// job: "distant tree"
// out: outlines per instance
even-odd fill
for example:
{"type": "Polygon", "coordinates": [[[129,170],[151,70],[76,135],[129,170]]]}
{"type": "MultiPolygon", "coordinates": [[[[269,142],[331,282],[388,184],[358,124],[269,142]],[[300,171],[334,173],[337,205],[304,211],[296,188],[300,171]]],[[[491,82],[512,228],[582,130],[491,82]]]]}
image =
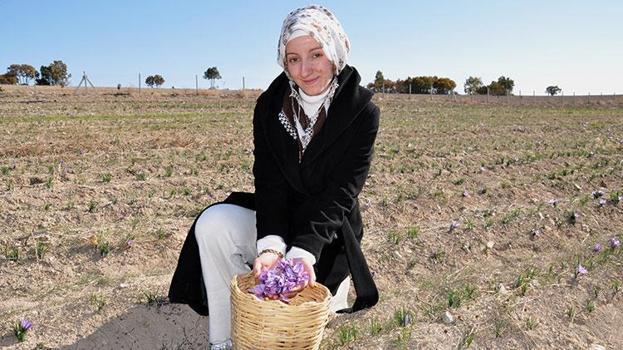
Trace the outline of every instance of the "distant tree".
{"type": "Polygon", "coordinates": [[[394,84],[394,85],[396,92],[401,93],[409,93],[409,85],[411,78],[409,77],[406,78],[408,79],[402,80],[398,79],[394,84]]]}
{"type": "Polygon", "coordinates": [[[489,86],[484,86],[484,85],[482,86],[476,90],[476,93],[480,95],[486,95],[488,94],[489,86]]]}
{"type": "Polygon", "coordinates": [[[68,85],[70,76],[72,75],[67,72],[67,65],[60,60],[54,60],[50,65],[46,66],[41,66],[40,71],[41,75],[41,79],[36,80],[37,85],[59,85],[62,87],[68,85]]]}
{"type": "Polygon", "coordinates": [[[514,81],[508,77],[500,76],[498,79],[497,83],[503,88],[504,92],[505,95],[510,94],[511,94],[514,87],[514,81]]]}
{"type": "Polygon", "coordinates": [[[548,86],[546,89],[546,94],[547,92],[550,96],[554,96],[562,91],[558,86],[548,86]]]}
{"type": "Polygon", "coordinates": [[[506,95],[506,92],[505,87],[496,81],[492,81],[488,86],[489,94],[492,95],[497,96],[501,96],[506,95]]]}
{"type": "Polygon", "coordinates": [[[380,71],[377,71],[375,75],[375,79],[373,84],[376,91],[380,91],[383,89],[385,81],[383,73],[379,70],[380,71]]]}
{"type": "Polygon", "coordinates": [[[26,64],[11,64],[7,69],[8,73],[16,76],[20,85],[28,85],[31,79],[35,79],[39,77],[39,73],[33,66],[26,64]]]}
{"type": "Polygon", "coordinates": [[[209,80],[211,85],[211,88],[214,88],[215,84],[215,80],[218,80],[222,78],[216,66],[212,67],[209,67],[204,73],[203,78],[209,80]]]}
{"type": "Polygon", "coordinates": [[[464,90],[466,94],[471,95],[477,94],[479,89],[480,89],[484,86],[480,77],[473,77],[471,76],[465,81],[464,86],[464,90]]]}
{"type": "Polygon", "coordinates": [[[154,81],[154,76],[149,75],[151,76],[147,76],[145,80],[145,84],[153,88],[155,84],[154,81]]]}
{"type": "Polygon", "coordinates": [[[505,95],[510,95],[513,89],[514,85],[514,81],[508,77],[500,76],[497,81],[493,81],[484,89],[479,89],[478,92],[482,94],[487,94],[487,88],[490,95],[502,96],[505,95]]]}
{"type": "Polygon", "coordinates": [[[159,87],[164,84],[165,80],[161,75],[157,74],[155,75],[154,76],[154,84],[157,86],[155,87],[159,87]]]}
{"type": "Polygon", "coordinates": [[[412,78],[410,83],[412,88],[412,92],[416,94],[422,94],[429,93],[430,87],[431,89],[431,84],[428,79],[425,78],[425,77],[420,76],[412,78]]]}
{"type": "Polygon", "coordinates": [[[40,79],[35,79],[35,85],[44,85],[42,86],[50,85],[50,83],[47,79],[43,78],[38,78],[40,79]]]}
{"type": "Polygon", "coordinates": [[[5,73],[7,74],[0,75],[0,84],[5,85],[13,85],[17,84],[18,80],[15,74],[11,73],[5,73]]]}
{"type": "Polygon", "coordinates": [[[381,86],[384,86],[384,91],[387,93],[393,93],[397,92],[397,88],[396,82],[393,81],[388,79],[385,79],[383,85],[381,86]]]}
{"type": "Polygon", "coordinates": [[[161,75],[157,74],[155,75],[151,75],[147,77],[145,81],[146,85],[147,85],[153,88],[154,86],[158,87],[164,84],[165,80],[161,75]]]}
{"type": "Polygon", "coordinates": [[[433,88],[435,89],[435,93],[438,94],[446,95],[452,91],[456,88],[456,83],[452,80],[448,78],[439,78],[433,82],[433,88]]]}

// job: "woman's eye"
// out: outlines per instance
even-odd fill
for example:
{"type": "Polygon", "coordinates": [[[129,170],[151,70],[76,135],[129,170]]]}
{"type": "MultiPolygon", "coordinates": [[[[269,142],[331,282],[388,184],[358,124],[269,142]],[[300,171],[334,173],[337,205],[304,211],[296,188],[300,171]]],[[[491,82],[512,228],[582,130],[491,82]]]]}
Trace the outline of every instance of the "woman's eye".
{"type": "Polygon", "coordinates": [[[317,58],[322,57],[322,53],[321,53],[317,52],[319,53],[315,53],[311,56],[314,58],[317,58]]]}
{"type": "Polygon", "coordinates": [[[288,63],[296,63],[298,60],[298,58],[296,58],[292,57],[294,58],[289,58],[288,61],[288,63]]]}

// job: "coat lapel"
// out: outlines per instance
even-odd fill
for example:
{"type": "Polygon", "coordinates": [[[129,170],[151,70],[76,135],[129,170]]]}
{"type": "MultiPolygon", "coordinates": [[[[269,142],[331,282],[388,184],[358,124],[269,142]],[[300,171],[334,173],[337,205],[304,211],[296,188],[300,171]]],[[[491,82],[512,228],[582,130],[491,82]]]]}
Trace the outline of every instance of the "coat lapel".
{"type": "Polygon", "coordinates": [[[359,89],[360,77],[357,71],[350,66],[346,66],[338,78],[339,87],[328,111],[326,121],[320,132],[312,138],[303,156],[302,163],[303,166],[310,163],[332,144],[354,121],[372,97],[372,93],[365,89],[359,89]]]}
{"type": "Polygon", "coordinates": [[[262,119],[267,143],[270,145],[271,151],[277,159],[280,167],[286,179],[290,184],[294,188],[301,193],[306,194],[307,192],[300,178],[298,158],[298,148],[297,141],[288,134],[279,120],[278,116],[281,111],[282,107],[283,96],[288,85],[288,79],[283,72],[271,85],[266,92],[266,96],[270,96],[269,101],[266,101],[262,119]]]}

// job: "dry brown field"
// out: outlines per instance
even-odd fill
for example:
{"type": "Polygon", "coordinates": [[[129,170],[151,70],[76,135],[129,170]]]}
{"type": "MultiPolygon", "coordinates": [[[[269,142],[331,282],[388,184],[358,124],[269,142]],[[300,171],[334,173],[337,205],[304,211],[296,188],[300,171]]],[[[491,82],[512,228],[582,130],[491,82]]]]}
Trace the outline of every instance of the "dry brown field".
{"type": "MultiPolygon", "coordinates": [[[[578,97],[438,97],[376,94],[375,99],[382,113],[374,160],[361,200],[366,231],[362,245],[381,293],[380,304],[369,310],[332,319],[326,330],[322,349],[585,349],[599,345],[609,349],[623,349],[623,247],[610,248],[610,239],[623,240],[623,100],[622,96],[578,97]]],[[[208,318],[199,317],[186,307],[168,304],[165,296],[187,229],[201,209],[234,191],[253,191],[251,121],[257,91],[195,91],[191,89],[89,89],[2,86],[0,97],[0,349],[197,349],[206,347],[208,318]],[[13,334],[12,325],[25,317],[35,325],[20,344],[13,334]]]]}

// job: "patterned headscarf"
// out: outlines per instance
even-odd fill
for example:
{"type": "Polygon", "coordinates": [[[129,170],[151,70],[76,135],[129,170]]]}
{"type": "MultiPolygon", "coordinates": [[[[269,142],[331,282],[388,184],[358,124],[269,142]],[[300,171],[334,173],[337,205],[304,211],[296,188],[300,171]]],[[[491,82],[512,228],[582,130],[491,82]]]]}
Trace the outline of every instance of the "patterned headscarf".
{"type": "Polygon", "coordinates": [[[350,50],[350,42],[339,21],[329,10],[322,6],[318,5],[311,5],[294,10],[287,16],[283,23],[278,45],[278,63],[288,75],[285,65],[285,51],[286,45],[290,39],[299,35],[301,31],[307,33],[320,43],[324,52],[327,57],[334,65],[334,74],[338,75],[346,64],[347,57],[350,50]]]}

